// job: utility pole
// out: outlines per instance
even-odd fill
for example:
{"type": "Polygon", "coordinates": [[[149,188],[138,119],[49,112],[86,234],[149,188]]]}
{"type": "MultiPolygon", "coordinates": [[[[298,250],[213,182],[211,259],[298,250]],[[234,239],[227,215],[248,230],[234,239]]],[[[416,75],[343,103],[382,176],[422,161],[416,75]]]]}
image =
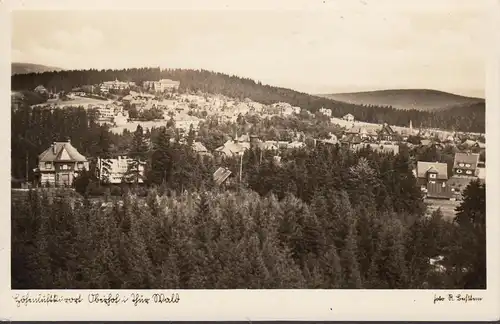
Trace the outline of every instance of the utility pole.
{"type": "Polygon", "coordinates": [[[242,181],[242,171],[243,159],[244,151],[243,151],[240,156],[240,166],[239,179],[240,185],[242,181]]]}
{"type": "Polygon", "coordinates": [[[27,150],[26,157],[26,177],[25,179],[26,183],[30,182],[28,181],[29,171],[29,153],[27,150]]]}

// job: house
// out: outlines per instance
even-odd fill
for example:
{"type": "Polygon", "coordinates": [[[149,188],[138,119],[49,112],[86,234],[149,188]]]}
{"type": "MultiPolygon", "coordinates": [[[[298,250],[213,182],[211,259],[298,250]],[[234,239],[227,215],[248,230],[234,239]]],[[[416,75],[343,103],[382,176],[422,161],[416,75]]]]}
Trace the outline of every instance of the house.
{"type": "Polygon", "coordinates": [[[103,82],[100,86],[100,90],[103,92],[109,92],[109,90],[123,90],[130,89],[131,82],[126,82],[118,81],[117,79],[114,81],[107,81],[103,82]]]}
{"type": "Polygon", "coordinates": [[[34,90],[34,92],[36,92],[40,94],[47,94],[49,93],[47,89],[42,85],[37,86],[34,90]]]}
{"type": "Polygon", "coordinates": [[[399,138],[398,134],[393,130],[391,126],[386,123],[384,123],[378,133],[378,140],[381,141],[397,141],[399,138]]]}
{"type": "Polygon", "coordinates": [[[231,175],[233,173],[228,169],[223,167],[219,167],[214,173],[213,175],[213,179],[216,185],[219,186],[226,182],[231,175]]]}
{"type": "Polygon", "coordinates": [[[353,115],[349,113],[345,115],[341,118],[344,120],[350,122],[354,122],[354,120],[355,120],[353,115]]]}
{"type": "Polygon", "coordinates": [[[35,169],[35,174],[39,184],[43,186],[62,186],[67,187],[72,185],[75,178],[78,174],[84,170],[89,170],[89,163],[84,156],[80,154],[76,148],[72,146],[70,140],[66,142],[55,142],[38,157],[38,168],[35,169]]]}
{"type": "Polygon", "coordinates": [[[456,153],[454,160],[453,171],[454,175],[461,176],[472,177],[476,177],[478,173],[479,154],[471,153],[456,153]]]}
{"type": "Polygon", "coordinates": [[[332,111],[331,109],[323,108],[322,108],[318,111],[322,114],[328,117],[332,117],[332,111]]]}
{"type": "Polygon", "coordinates": [[[113,122],[115,126],[122,126],[127,124],[129,117],[128,111],[124,111],[120,113],[119,113],[113,117],[113,122]]]}
{"type": "MultiPolygon", "coordinates": [[[[112,184],[119,184],[123,182],[134,182],[130,179],[128,181],[125,179],[129,166],[132,161],[133,160],[125,156],[119,156],[116,158],[110,158],[106,159],[98,158],[97,161],[97,175],[100,180],[107,183],[112,184]]],[[[144,183],[144,177],[145,163],[139,163],[138,168],[139,177],[137,183],[144,183]]]]}
{"type": "Polygon", "coordinates": [[[259,146],[261,150],[272,151],[277,151],[278,149],[277,142],[275,141],[264,141],[266,142],[261,142],[260,141],[259,146]]]}
{"type": "Polygon", "coordinates": [[[452,189],[448,184],[448,167],[446,163],[417,161],[417,182],[421,187],[422,191],[425,193],[427,198],[448,199],[453,198],[453,193],[452,189]]]}
{"type": "Polygon", "coordinates": [[[486,144],[478,141],[477,140],[473,146],[474,147],[476,147],[482,149],[486,149],[486,144]]]}
{"type": "Polygon", "coordinates": [[[205,156],[212,156],[212,155],[204,145],[200,142],[193,142],[192,146],[191,146],[194,152],[195,152],[198,154],[205,156]]]}
{"type": "Polygon", "coordinates": [[[158,81],[145,81],[143,82],[143,86],[145,89],[152,90],[156,92],[161,92],[177,90],[180,86],[180,82],[168,79],[162,79],[158,81]]]}
{"type": "Polygon", "coordinates": [[[360,135],[352,134],[348,134],[343,137],[340,142],[342,144],[340,145],[346,146],[352,149],[356,148],[357,146],[358,145],[362,143],[362,137],[361,139],[360,135]]]}
{"type": "Polygon", "coordinates": [[[298,141],[294,141],[290,143],[288,143],[288,149],[299,149],[305,147],[305,143],[298,141]]]}
{"type": "Polygon", "coordinates": [[[238,141],[232,140],[228,140],[224,145],[219,147],[215,149],[216,154],[227,157],[231,157],[240,155],[250,148],[250,144],[249,142],[241,143],[236,142],[238,141]]]}

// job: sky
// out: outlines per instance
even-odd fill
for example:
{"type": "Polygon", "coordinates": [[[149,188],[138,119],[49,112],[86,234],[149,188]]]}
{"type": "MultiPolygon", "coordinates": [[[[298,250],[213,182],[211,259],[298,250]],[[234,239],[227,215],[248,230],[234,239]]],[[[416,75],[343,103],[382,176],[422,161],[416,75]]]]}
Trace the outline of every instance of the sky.
{"type": "Polygon", "coordinates": [[[165,68],[183,68],[204,69],[251,78],[269,84],[311,93],[336,93],[384,89],[421,88],[441,90],[466,95],[484,97],[485,69],[484,9],[481,1],[441,0],[423,1],[349,0],[336,2],[326,8],[310,8],[306,10],[287,10],[275,8],[263,10],[144,10],[139,11],[71,10],[17,10],[12,13],[11,61],[16,62],[35,63],[68,69],[111,68],[158,66],[165,68]]]}

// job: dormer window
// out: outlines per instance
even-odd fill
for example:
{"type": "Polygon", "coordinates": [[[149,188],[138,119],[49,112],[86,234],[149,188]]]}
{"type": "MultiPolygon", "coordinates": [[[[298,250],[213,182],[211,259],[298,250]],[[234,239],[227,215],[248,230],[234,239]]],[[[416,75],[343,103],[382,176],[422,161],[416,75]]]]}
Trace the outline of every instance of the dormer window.
{"type": "Polygon", "coordinates": [[[462,170],[461,169],[457,169],[456,172],[458,173],[462,173],[462,170]]]}
{"type": "Polygon", "coordinates": [[[465,166],[464,163],[459,163],[460,168],[461,167],[464,167],[465,166]]]}
{"type": "Polygon", "coordinates": [[[438,178],[437,177],[437,174],[433,173],[429,173],[429,178],[434,179],[438,178]]]}
{"type": "Polygon", "coordinates": [[[465,166],[468,168],[472,167],[471,166],[471,164],[466,164],[465,166]]]}
{"type": "Polygon", "coordinates": [[[51,169],[52,167],[52,163],[50,162],[45,162],[45,168],[47,169],[51,169]]]}

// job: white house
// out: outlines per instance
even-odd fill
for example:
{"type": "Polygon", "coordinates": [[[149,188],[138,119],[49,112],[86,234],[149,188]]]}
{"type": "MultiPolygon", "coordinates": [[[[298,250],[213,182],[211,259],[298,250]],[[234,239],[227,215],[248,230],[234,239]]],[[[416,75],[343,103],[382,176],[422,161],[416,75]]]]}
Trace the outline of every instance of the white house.
{"type": "MultiPolygon", "coordinates": [[[[98,158],[97,162],[97,166],[98,176],[101,181],[107,179],[110,184],[118,184],[123,182],[124,177],[128,171],[131,159],[125,156],[120,156],[116,158],[104,159],[98,158]]],[[[144,175],[144,164],[139,164],[139,173],[140,175],[138,181],[139,183],[143,183],[144,175]]]]}
{"type": "Polygon", "coordinates": [[[347,121],[350,122],[354,122],[354,120],[355,120],[353,115],[349,113],[342,117],[342,119],[347,121]]]}
{"type": "Polygon", "coordinates": [[[332,115],[332,110],[330,110],[332,109],[322,108],[318,111],[321,113],[326,116],[331,117],[332,115]]]}

